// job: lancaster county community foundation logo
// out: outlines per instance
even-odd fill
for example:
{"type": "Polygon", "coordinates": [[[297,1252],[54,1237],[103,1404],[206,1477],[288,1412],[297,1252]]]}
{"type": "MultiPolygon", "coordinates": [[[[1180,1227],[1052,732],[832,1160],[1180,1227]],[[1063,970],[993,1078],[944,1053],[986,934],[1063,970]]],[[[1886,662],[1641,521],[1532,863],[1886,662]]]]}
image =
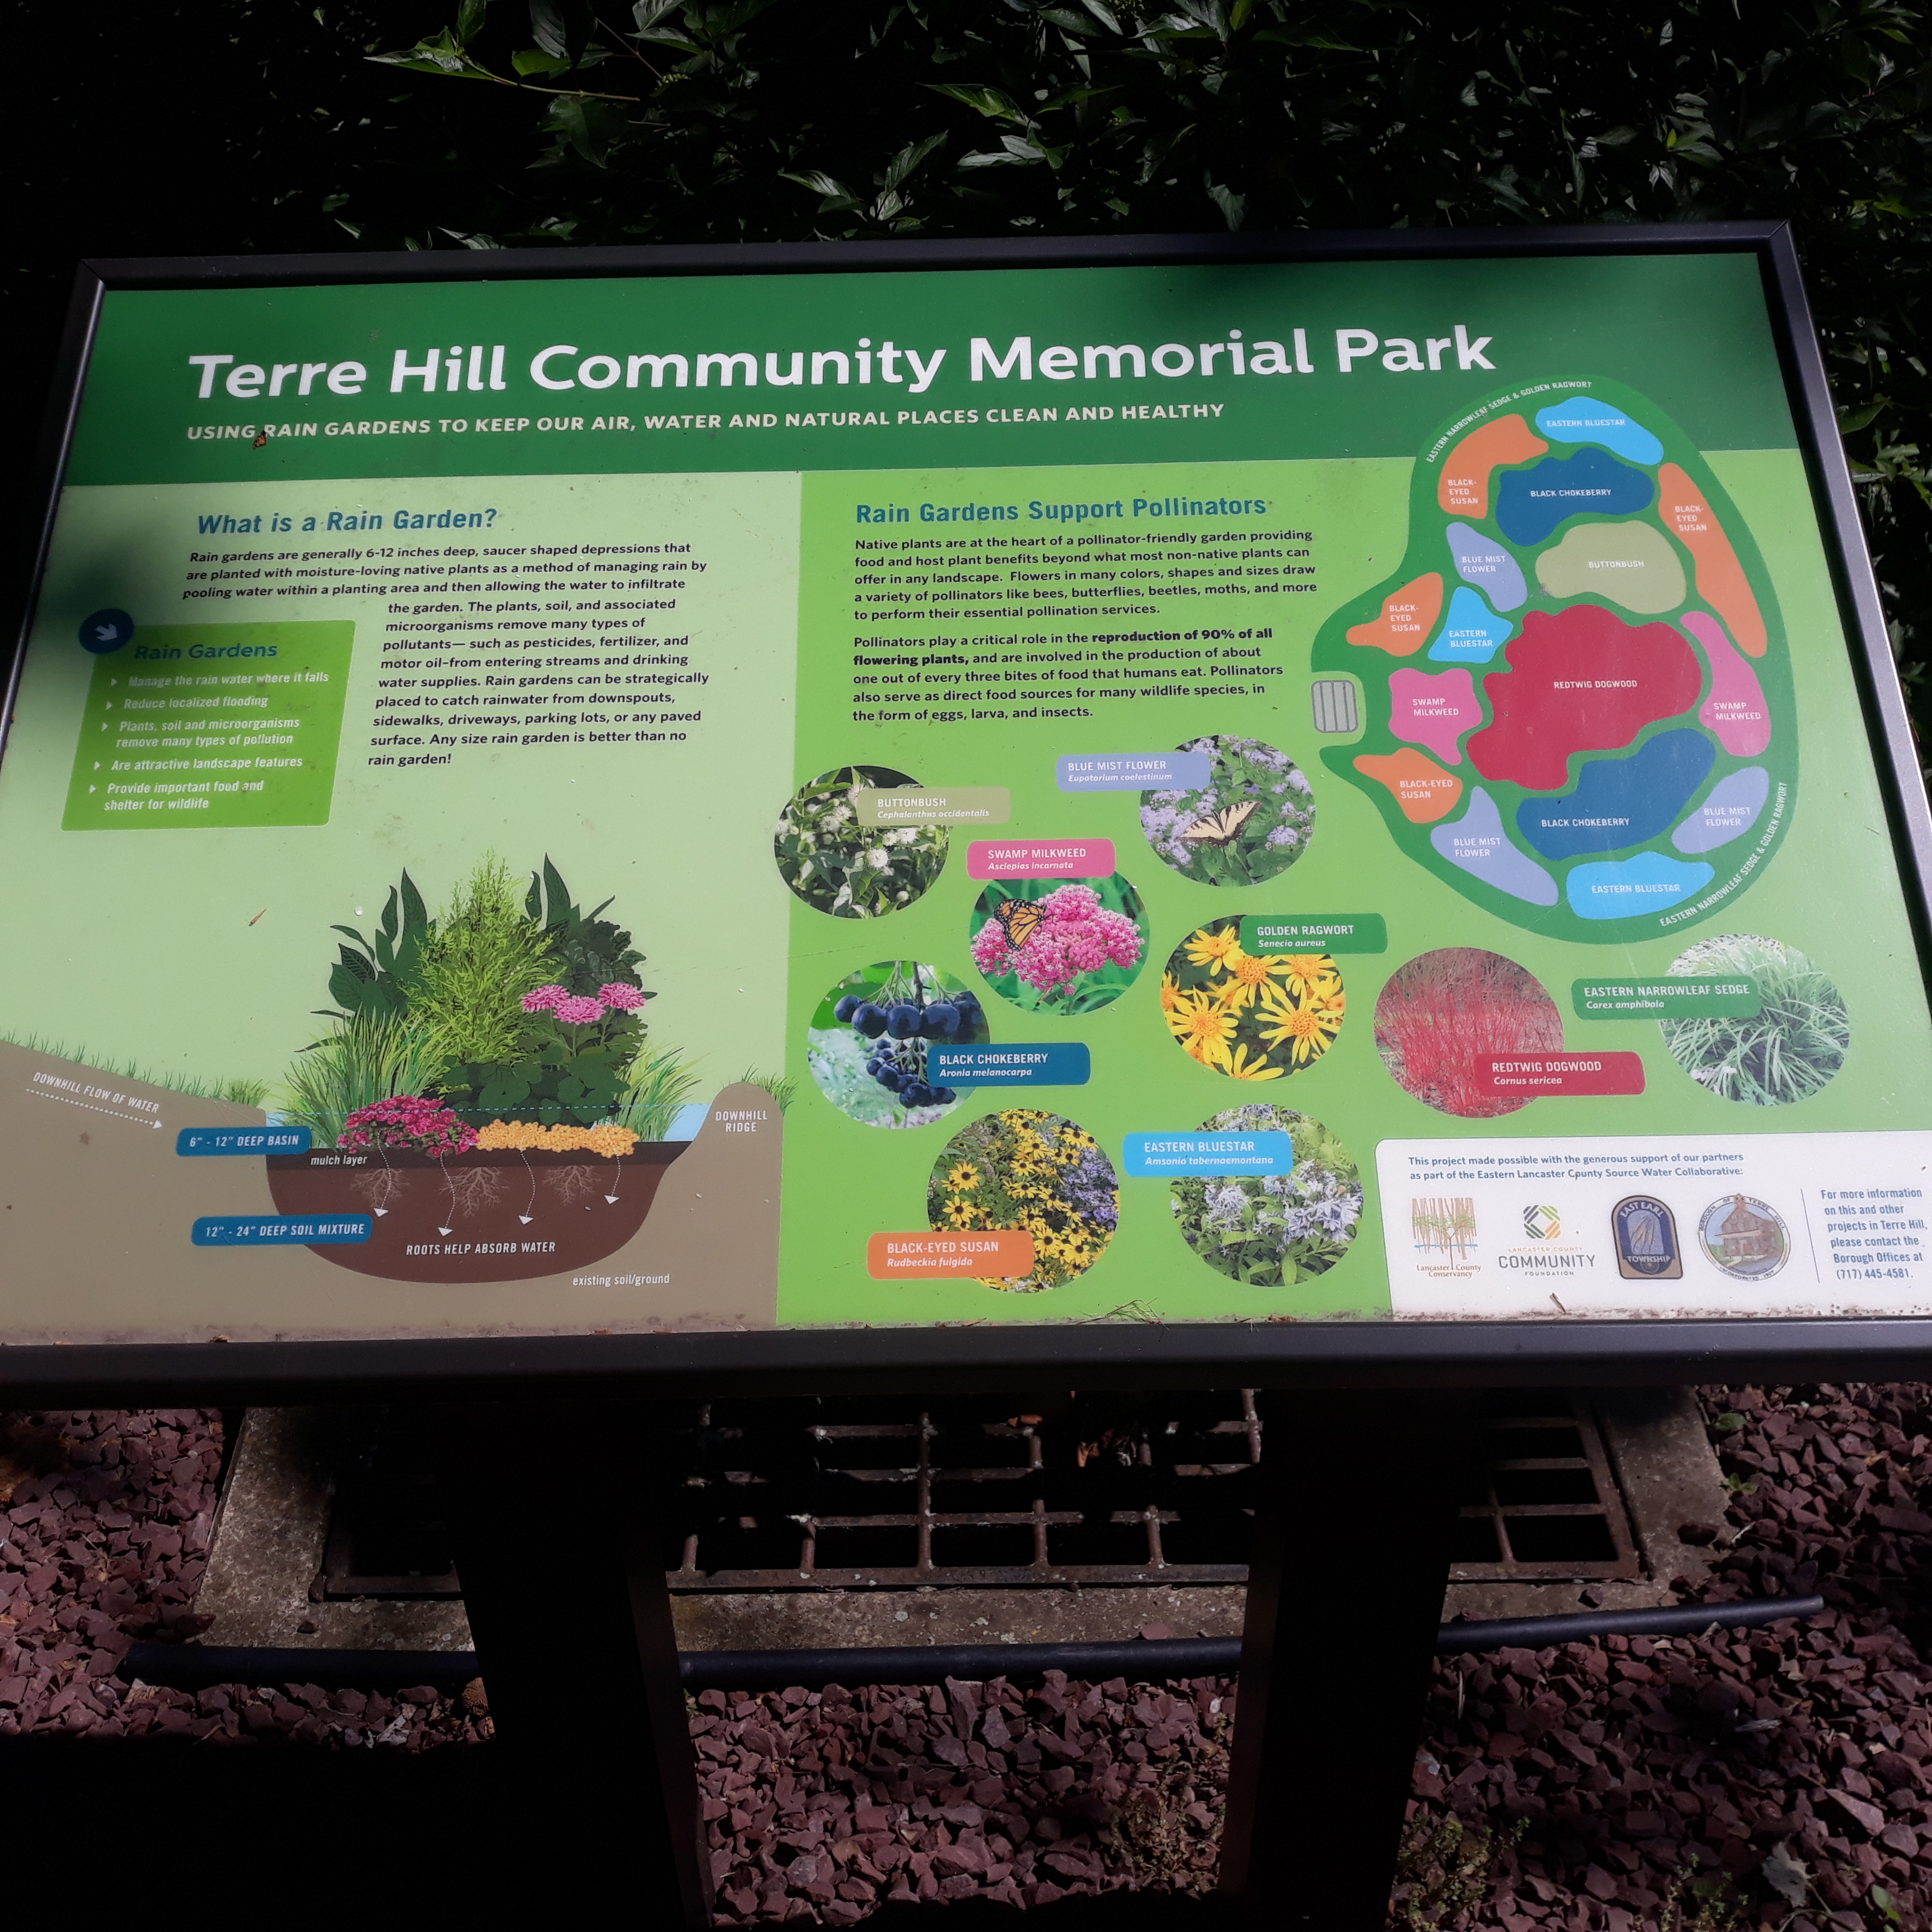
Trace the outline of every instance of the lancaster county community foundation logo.
{"type": "Polygon", "coordinates": [[[1779,1271],[1787,1259],[1790,1250],[1788,1232],[1781,1218],[1765,1202],[1739,1193],[1724,1196],[1706,1209],[1699,1221],[1699,1236],[1706,1254],[1717,1267],[1734,1278],[1745,1280],[1762,1280],[1779,1271]]]}
{"type": "Polygon", "coordinates": [[[1612,1211],[1612,1229],[1620,1276],[1627,1280],[1677,1280],[1682,1276],[1682,1257],[1674,1216],[1668,1206],[1652,1197],[1634,1196],[1618,1202],[1612,1211]]]}
{"type": "Polygon", "coordinates": [[[1525,1208],[1522,1215],[1526,1237],[1534,1240],[1556,1240],[1562,1234],[1562,1221],[1558,1209],[1550,1205],[1531,1205],[1525,1208]]]}

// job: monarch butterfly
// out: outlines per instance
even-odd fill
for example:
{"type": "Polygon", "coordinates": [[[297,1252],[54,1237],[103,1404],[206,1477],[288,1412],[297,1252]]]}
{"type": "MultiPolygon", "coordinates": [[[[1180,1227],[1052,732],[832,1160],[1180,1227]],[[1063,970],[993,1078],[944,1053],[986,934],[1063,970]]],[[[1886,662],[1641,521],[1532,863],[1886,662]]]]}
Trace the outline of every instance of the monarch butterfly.
{"type": "Polygon", "coordinates": [[[1010,946],[1015,950],[1023,949],[1042,923],[1045,914],[1036,903],[1013,899],[1002,901],[992,908],[993,916],[998,920],[1010,946]]]}
{"type": "Polygon", "coordinates": [[[1182,838],[1197,844],[1224,847],[1232,843],[1257,808],[1257,801],[1251,800],[1202,818],[1182,831],[1182,838]]]}

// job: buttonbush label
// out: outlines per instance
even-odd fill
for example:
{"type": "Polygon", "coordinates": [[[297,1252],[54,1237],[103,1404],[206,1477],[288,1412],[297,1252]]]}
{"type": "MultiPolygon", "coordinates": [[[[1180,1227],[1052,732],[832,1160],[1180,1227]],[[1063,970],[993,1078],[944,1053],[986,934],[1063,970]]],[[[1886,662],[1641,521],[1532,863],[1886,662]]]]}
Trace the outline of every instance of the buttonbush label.
{"type": "Polygon", "coordinates": [[[942,789],[857,789],[854,795],[858,822],[861,826],[883,829],[962,824],[1002,824],[1011,820],[1010,791],[1005,787],[961,787],[942,789]]]}

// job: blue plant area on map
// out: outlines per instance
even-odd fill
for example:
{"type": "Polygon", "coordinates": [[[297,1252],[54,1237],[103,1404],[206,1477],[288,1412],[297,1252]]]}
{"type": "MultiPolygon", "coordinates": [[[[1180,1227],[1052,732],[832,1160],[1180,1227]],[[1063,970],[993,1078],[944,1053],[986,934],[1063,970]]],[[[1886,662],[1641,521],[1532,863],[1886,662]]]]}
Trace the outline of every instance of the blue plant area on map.
{"type": "Polygon", "coordinates": [[[1587,447],[1570,458],[1546,457],[1526,469],[1504,474],[1498,494],[1496,520],[1504,536],[1513,543],[1526,546],[1541,544],[1564,520],[1578,514],[1624,515],[1648,508],[1654,499],[1656,488],[1652,478],[1598,448],[1587,447]]]}
{"type": "Polygon", "coordinates": [[[1699,853],[1714,850],[1750,831],[1761,813],[1769,792],[1770,777],[1765,767],[1754,765],[1732,772],[1713,787],[1706,800],[1672,833],[1672,843],[1680,852],[1699,853]]]}
{"type": "Polygon", "coordinates": [[[1504,547],[1462,522],[1450,524],[1445,532],[1458,574],[1468,583],[1483,591],[1497,610],[1508,611],[1518,608],[1526,600],[1527,590],[1522,567],[1504,547]]]}
{"type": "Polygon", "coordinates": [[[1511,620],[1495,615],[1478,591],[1460,586],[1454,592],[1444,625],[1426,655],[1431,662],[1488,663],[1515,628],[1511,620]]]}
{"type": "Polygon", "coordinates": [[[1654,466],[1661,462],[1664,450],[1660,440],[1613,405],[1582,397],[1538,410],[1534,420],[1538,432],[1552,442],[1597,443],[1634,462],[1654,466]]]}
{"type": "Polygon", "coordinates": [[[1642,853],[1628,860],[1588,863],[1574,867],[1564,883],[1572,909],[1581,917],[1592,920],[1617,920],[1652,913],[1687,902],[1714,878],[1714,868],[1708,864],[1676,860],[1656,853],[1642,853]]]}
{"type": "Polygon", "coordinates": [[[1464,818],[1454,824],[1435,827],[1430,841],[1438,853],[1451,864],[1510,896],[1536,906],[1555,905],[1559,898],[1556,881],[1547,872],[1514,847],[1504,834],[1500,811],[1489,793],[1480,786],[1473,790],[1464,818]]]}
{"type": "Polygon", "coordinates": [[[1670,825],[1707,776],[1714,760],[1714,748],[1702,733],[1684,730],[1665,732],[1650,740],[1628,759],[1592,760],[1583,764],[1574,789],[1561,796],[1526,798],[1516,809],[1517,825],[1523,837],[1546,858],[1564,859],[1585,853],[1614,851],[1643,843],[1670,825]]]}

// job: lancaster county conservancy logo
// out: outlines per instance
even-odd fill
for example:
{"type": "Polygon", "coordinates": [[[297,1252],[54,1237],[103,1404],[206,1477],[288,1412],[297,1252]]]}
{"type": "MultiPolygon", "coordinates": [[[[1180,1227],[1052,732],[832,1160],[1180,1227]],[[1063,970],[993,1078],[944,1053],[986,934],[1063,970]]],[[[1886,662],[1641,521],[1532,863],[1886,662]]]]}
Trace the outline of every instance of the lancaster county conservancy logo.
{"type": "Polygon", "coordinates": [[[1522,1212],[1526,1237],[1534,1240],[1555,1240],[1560,1237],[1562,1232],[1561,1217],[1556,1208],[1547,1205],[1527,1205],[1522,1212]]]}
{"type": "Polygon", "coordinates": [[[1739,1193],[1724,1196],[1706,1210],[1699,1222],[1699,1235],[1706,1254],[1716,1266],[1734,1278],[1745,1280],[1762,1280],[1778,1272],[1789,1257],[1790,1245],[1787,1230],[1780,1217],[1765,1202],[1739,1193]]]}
{"type": "Polygon", "coordinates": [[[1675,1219],[1669,1207],[1652,1197],[1634,1196],[1618,1202],[1612,1211],[1612,1228],[1620,1276],[1629,1280],[1677,1280],[1682,1276],[1682,1258],[1675,1219]]]}
{"type": "Polygon", "coordinates": [[[1473,1197],[1412,1198],[1412,1232],[1418,1266],[1427,1273],[1458,1274],[1474,1273],[1480,1264],[1474,1258],[1477,1243],[1477,1222],[1473,1197]]]}

